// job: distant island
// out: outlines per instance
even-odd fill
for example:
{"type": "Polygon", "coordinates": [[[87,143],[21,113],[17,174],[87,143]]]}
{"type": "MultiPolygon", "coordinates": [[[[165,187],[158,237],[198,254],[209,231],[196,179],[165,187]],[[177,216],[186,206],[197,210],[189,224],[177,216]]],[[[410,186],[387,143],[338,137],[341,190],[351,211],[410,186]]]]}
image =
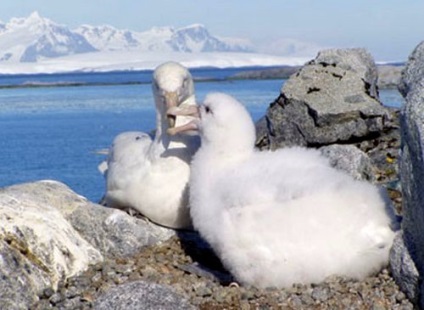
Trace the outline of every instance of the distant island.
{"type": "MultiPolygon", "coordinates": [[[[289,78],[292,74],[296,73],[302,66],[284,66],[276,68],[258,69],[240,72],[233,75],[229,79],[285,79],[289,78]]],[[[377,65],[378,73],[378,84],[379,88],[396,88],[400,80],[401,74],[405,64],[399,64],[391,64],[377,65]]]]}

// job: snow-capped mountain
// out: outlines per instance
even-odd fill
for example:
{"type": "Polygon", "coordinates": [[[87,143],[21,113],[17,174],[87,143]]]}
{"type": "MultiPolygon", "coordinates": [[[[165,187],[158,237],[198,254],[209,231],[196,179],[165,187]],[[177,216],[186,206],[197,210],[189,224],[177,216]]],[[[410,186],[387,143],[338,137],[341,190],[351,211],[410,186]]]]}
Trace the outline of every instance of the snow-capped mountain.
{"type": "Polygon", "coordinates": [[[203,25],[197,24],[178,29],[170,27],[156,27],[144,32],[139,32],[117,29],[111,26],[98,26],[84,25],[72,30],[65,26],[56,23],[46,18],[41,17],[36,11],[29,16],[25,18],[13,18],[7,23],[0,22],[0,62],[36,62],[43,59],[97,51],[126,51],[137,50],[141,52],[226,52],[245,52],[252,51],[248,43],[239,44],[237,40],[219,39],[209,33],[203,25]]]}
{"type": "Polygon", "coordinates": [[[151,69],[167,60],[179,61],[190,68],[206,66],[221,67],[296,65],[302,64],[313,57],[310,46],[301,42],[287,42],[281,41],[274,44],[266,44],[267,50],[256,47],[247,39],[229,38],[214,36],[202,24],[196,24],[176,29],[172,27],[154,27],[146,31],[140,32],[118,29],[111,26],[98,26],[84,25],[71,30],[67,26],[58,24],[34,12],[26,18],[13,18],[7,23],[0,21],[0,73],[48,73],[78,71],[89,71],[138,70],[151,69]],[[301,51],[308,55],[296,55],[301,51]]]}
{"type": "Polygon", "coordinates": [[[98,50],[102,51],[107,50],[126,50],[139,47],[139,41],[134,37],[132,32],[127,30],[120,30],[108,25],[99,26],[83,25],[73,31],[83,36],[92,46],[98,50]]]}
{"type": "Polygon", "coordinates": [[[183,28],[175,29],[171,27],[155,27],[147,31],[141,32],[137,32],[126,30],[120,30],[110,26],[96,26],[84,25],[74,30],[85,37],[89,43],[97,49],[102,51],[123,50],[131,50],[136,49],[141,51],[184,52],[247,52],[252,51],[248,42],[239,40],[231,42],[230,39],[219,39],[209,33],[205,26],[199,24],[195,24],[183,28]]]}
{"type": "Polygon", "coordinates": [[[163,52],[171,52],[172,50],[171,45],[167,44],[175,30],[171,27],[154,27],[147,31],[137,33],[137,38],[141,44],[140,48],[142,51],[163,52]]]}
{"type": "Polygon", "coordinates": [[[56,57],[81,53],[90,52],[96,50],[87,41],[84,37],[71,31],[65,26],[57,24],[50,20],[41,17],[36,11],[26,18],[13,18],[7,23],[0,27],[0,61],[35,62],[39,59],[56,57]]]}
{"type": "Polygon", "coordinates": [[[178,29],[174,31],[168,43],[174,51],[189,52],[212,52],[216,51],[223,52],[251,52],[252,50],[248,45],[228,44],[223,40],[221,40],[216,37],[212,36],[204,26],[199,24],[195,24],[193,25],[178,29]]]}

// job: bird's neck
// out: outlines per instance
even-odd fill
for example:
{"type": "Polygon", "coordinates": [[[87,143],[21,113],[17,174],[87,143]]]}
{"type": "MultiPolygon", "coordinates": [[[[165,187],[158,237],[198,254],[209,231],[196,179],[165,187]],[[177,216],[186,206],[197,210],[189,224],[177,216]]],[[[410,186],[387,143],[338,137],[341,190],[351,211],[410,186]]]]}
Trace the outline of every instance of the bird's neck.
{"type": "MultiPolygon", "coordinates": [[[[163,155],[166,151],[174,149],[178,149],[184,152],[186,148],[188,153],[192,149],[191,144],[196,144],[197,142],[193,140],[198,140],[200,139],[189,135],[178,135],[172,136],[167,133],[167,129],[169,128],[168,121],[166,120],[167,116],[165,111],[159,111],[158,109],[156,117],[156,131],[153,143],[150,152],[152,157],[159,157],[163,155]]],[[[181,126],[193,120],[193,117],[178,116],[175,122],[175,126],[181,126]]]]}
{"type": "Polygon", "coordinates": [[[223,131],[216,135],[215,135],[213,139],[209,139],[207,135],[202,134],[202,149],[205,149],[209,153],[219,158],[235,157],[239,157],[248,156],[254,151],[254,135],[251,136],[246,133],[232,135],[232,133],[227,131],[223,131]]]}
{"type": "Polygon", "coordinates": [[[210,236],[208,242],[216,249],[217,243],[215,243],[216,230],[217,228],[216,224],[220,222],[222,214],[221,205],[212,202],[216,201],[217,194],[216,191],[218,184],[217,180],[225,180],[227,176],[233,174],[238,168],[250,155],[244,152],[237,154],[233,154],[227,150],[218,150],[206,147],[202,142],[202,146],[196,153],[191,161],[190,184],[190,212],[195,228],[204,236],[210,236]]]}
{"type": "MultiPolygon", "coordinates": [[[[196,157],[201,161],[211,163],[213,162],[215,166],[214,169],[217,168],[218,170],[227,168],[228,167],[241,162],[248,158],[255,152],[253,148],[249,148],[243,147],[244,148],[230,147],[226,147],[222,145],[218,145],[210,144],[202,140],[201,149],[196,153],[196,157]]],[[[210,169],[211,166],[205,164],[205,169],[210,169]]]]}

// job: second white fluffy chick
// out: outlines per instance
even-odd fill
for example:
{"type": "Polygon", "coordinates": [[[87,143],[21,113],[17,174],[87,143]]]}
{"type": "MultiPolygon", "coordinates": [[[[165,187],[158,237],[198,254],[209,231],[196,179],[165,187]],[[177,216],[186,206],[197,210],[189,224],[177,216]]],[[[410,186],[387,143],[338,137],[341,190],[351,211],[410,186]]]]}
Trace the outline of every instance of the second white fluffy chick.
{"type": "Polygon", "coordinates": [[[192,159],[190,182],[190,211],[194,226],[213,248],[226,267],[242,284],[260,287],[288,287],[295,283],[317,283],[332,275],[337,275],[360,279],[378,271],[388,263],[389,252],[395,233],[391,228],[394,218],[387,195],[376,187],[366,182],[355,180],[348,175],[331,167],[326,159],[318,151],[297,147],[283,149],[272,152],[259,152],[254,149],[255,131],[252,119],[242,104],[226,94],[215,93],[208,95],[200,109],[200,120],[182,128],[181,130],[198,128],[202,141],[201,147],[192,159]]]}

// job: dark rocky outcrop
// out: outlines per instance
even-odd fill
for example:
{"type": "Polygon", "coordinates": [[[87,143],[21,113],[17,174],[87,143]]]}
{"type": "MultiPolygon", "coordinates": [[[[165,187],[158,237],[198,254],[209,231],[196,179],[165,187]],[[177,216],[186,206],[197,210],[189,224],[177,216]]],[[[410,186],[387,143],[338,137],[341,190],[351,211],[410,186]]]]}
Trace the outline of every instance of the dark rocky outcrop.
{"type": "Polygon", "coordinates": [[[384,129],[386,121],[389,117],[388,110],[379,103],[377,81],[378,77],[377,68],[371,55],[365,49],[336,49],[321,51],[316,58],[307,64],[287,81],[282,88],[280,96],[270,106],[264,119],[259,121],[257,127],[258,138],[257,145],[261,148],[275,149],[280,147],[293,145],[312,146],[320,146],[338,143],[343,144],[356,142],[376,136],[384,129]]]}
{"type": "Polygon", "coordinates": [[[424,308],[424,287],[423,283],[424,265],[424,151],[424,42],[421,42],[412,53],[402,75],[402,79],[399,88],[406,100],[401,112],[401,145],[400,176],[402,184],[404,218],[402,223],[403,237],[396,252],[392,255],[391,264],[395,278],[401,288],[408,293],[409,297],[424,308]],[[410,256],[415,264],[418,275],[414,274],[414,268],[405,268],[399,261],[398,257],[407,257],[410,256]],[[415,280],[414,284],[411,279],[415,280]]]}

